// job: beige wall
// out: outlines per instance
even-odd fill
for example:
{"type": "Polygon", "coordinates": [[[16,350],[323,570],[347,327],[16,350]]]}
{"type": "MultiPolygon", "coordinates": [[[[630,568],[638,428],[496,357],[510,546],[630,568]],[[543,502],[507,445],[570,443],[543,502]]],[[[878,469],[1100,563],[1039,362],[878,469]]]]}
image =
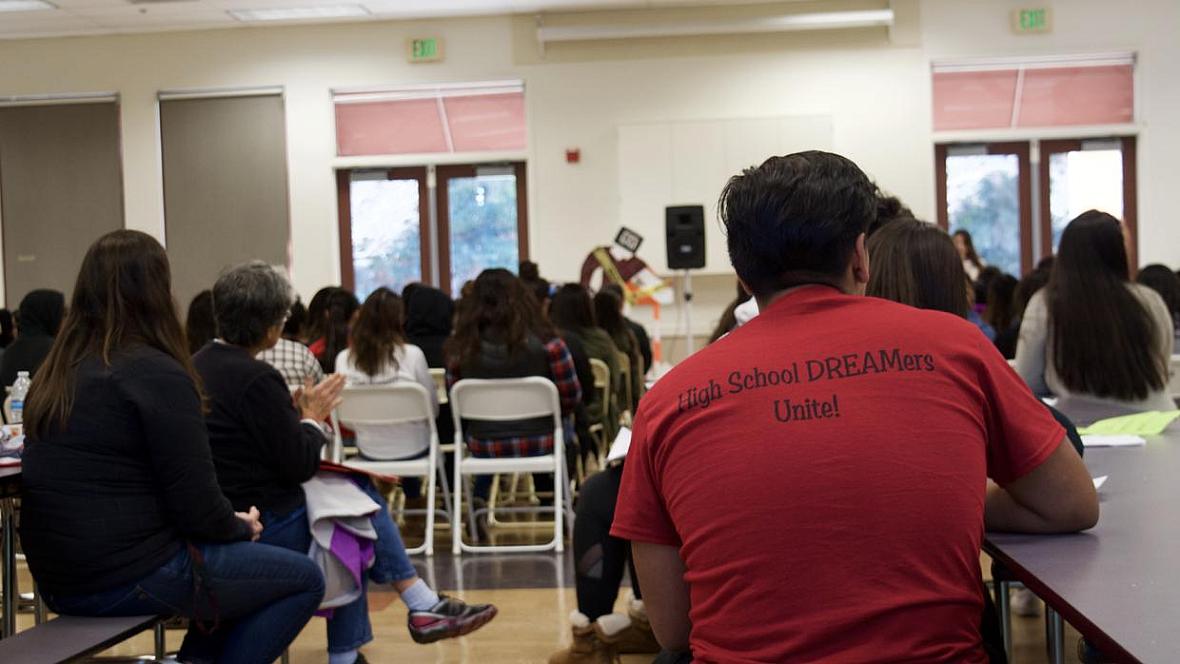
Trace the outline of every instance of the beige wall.
{"type": "MultiPolygon", "coordinates": [[[[551,45],[542,53],[535,42],[533,17],[438,20],[0,42],[0,96],[44,93],[116,91],[121,95],[126,225],[161,235],[162,199],[156,92],[163,89],[282,85],[286,91],[292,254],[295,285],[305,295],[339,278],[333,167],[359,163],[335,158],[329,88],[516,77],[526,80],[529,133],[530,250],[550,278],[572,279],[588,249],[611,238],[618,224],[617,125],[630,123],[795,115],[830,115],[835,149],[848,155],[923,216],[933,216],[934,186],[928,68],[931,57],[1083,52],[1123,47],[1140,52],[1140,116],[1143,124],[1140,163],[1141,257],[1180,265],[1180,229],[1171,221],[1168,191],[1178,183],[1173,155],[1180,151],[1180,47],[1174,36],[1180,10],[1172,0],[1141,0],[1132,14],[1103,0],[1076,0],[1055,4],[1055,33],[1046,36],[1014,37],[1008,32],[1008,1],[914,0],[896,3],[901,17],[891,41],[886,30],[638,41],[584,46],[551,45]],[[446,39],[446,62],[411,66],[404,61],[406,36],[438,34],[446,39]],[[566,165],[564,149],[581,147],[582,164],[566,165]]],[[[705,334],[725,302],[699,301],[695,330],[705,334]]],[[[627,16],[557,17],[551,21],[625,20],[627,16]]],[[[653,237],[649,251],[662,251],[662,240],[653,237]]],[[[407,159],[377,159],[366,163],[406,163],[407,159]]],[[[665,330],[676,318],[665,310],[665,330]]],[[[848,0],[846,6],[882,4],[848,0]]]]}

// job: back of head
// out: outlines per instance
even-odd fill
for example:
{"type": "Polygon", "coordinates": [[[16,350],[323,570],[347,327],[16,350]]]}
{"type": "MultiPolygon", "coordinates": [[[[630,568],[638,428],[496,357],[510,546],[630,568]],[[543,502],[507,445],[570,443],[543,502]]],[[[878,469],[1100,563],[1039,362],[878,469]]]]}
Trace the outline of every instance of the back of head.
{"type": "Polygon", "coordinates": [[[1159,264],[1151,264],[1140,270],[1137,276],[1137,282],[1155,290],[1165,302],[1174,319],[1180,314],[1180,278],[1166,266],[1159,264]]]}
{"type": "Polygon", "coordinates": [[[719,216],[726,229],[729,255],[736,272],[757,297],[767,296],[790,287],[810,283],[839,283],[854,253],[858,237],[867,230],[876,217],[877,203],[875,186],[851,160],[828,152],[808,151],[769,159],[759,166],[747,169],[726,183],[719,202],[719,216]]]}
{"type": "Polygon", "coordinates": [[[194,354],[217,336],[217,330],[213,307],[213,296],[211,290],[204,290],[197,294],[190,303],[185,320],[185,330],[189,351],[194,354]]]}
{"type": "Polygon", "coordinates": [[[329,295],[325,303],[324,322],[321,336],[325,342],[325,348],[321,363],[322,367],[326,373],[333,373],[335,369],[335,359],[337,354],[347,347],[349,326],[354,315],[360,307],[359,301],[352,292],[342,288],[337,288],[329,295]]]}
{"type": "Polygon", "coordinates": [[[26,403],[24,423],[33,439],[45,435],[53,428],[64,425],[73,404],[75,374],[79,363],[88,357],[97,357],[109,366],[112,353],[138,343],[152,347],[172,357],[196,380],[171,292],[171,273],[165,250],[153,237],[139,231],[119,230],[102,236],[87,250],[73,292],[70,308],[44,364],[39,369],[26,403]]]}
{"type": "Polygon", "coordinates": [[[355,322],[350,331],[350,346],[354,365],[368,376],[377,376],[387,369],[398,370],[396,350],[405,343],[403,302],[401,298],[390,290],[382,287],[370,294],[360,308],[355,322]]]}
{"type": "Polygon", "coordinates": [[[596,327],[596,322],[594,306],[588,290],[579,283],[565,283],[552,296],[549,307],[549,320],[558,328],[564,330],[578,330],[596,327]]]}
{"type": "Polygon", "coordinates": [[[622,315],[622,300],[615,294],[602,289],[593,298],[595,317],[599,327],[605,330],[614,338],[625,337],[628,331],[622,315]]]}
{"type": "Polygon", "coordinates": [[[5,308],[0,308],[0,348],[6,348],[13,340],[15,336],[14,318],[11,311],[5,308]]]}
{"type": "Polygon", "coordinates": [[[287,320],[283,329],[283,337],[290,340],[299,341],[303,339],[307,325],[308,313],[306,308],[297,296],[289,311],[287,320]]]}
{"type": "Polygon", "coordinates": [[[956,245],[956,249],[960,254],[961,259],[970,262],[978,268],[983,269],[983,264],[976,251],[971,233],[964,229],[960,228],[951,235],[956,245]]]}
{"type": "Polygon", "coordinates": [[[964,318],[968,315],[967,279],[955,248],[949,236],[937,226],[912,219],[895,221],[872,236],[867,246],[870,257],[870,276],[866,294],[924,309],[943,311],[964,318]]]}
{"type": "Polygon", "coordinates": [[[913,212],[898,198],[887,193],[875,186],[877,205],[877,213],[876,218],[865,233],[870,237],[883,227],[895,221],[902,219],[915,219],[913,212]]]}
{"type": "Polygon", "coordinates": [[[450,296],[438,289],[420,284],[403,301],[406,311],[406,334],[408,338],[435,337],[447,337],[452,332],[454,312],[454,303],[450,296]]]}
{"type": "Polygon", "coordinates": [[[523,347],[531,335],[546,340],[552,336],[552,332],[542,318],[538,305],[517,276],[502,268],[485,269],[471,284],[470,293],[464,294],[457,311],[454,334],[444,347],[448,357],[461,363],[472,360],[479,355],[482,341],[504,345],[510,354],[523,347]]]}
{"type": "Polygon", "coordinates": [[[60,291],[45,289],[38,289],[30,292],[22,299],[18,311],[21,335],[26,337],[37,336],[55,336],[62,323],[65,312],[65,303],[64,296],[60,291]]]}
{"type": "Polygon", "coordinates": [[[294,299],[292,288],[286,278],[271,266],[261,261],[252,261],[229,269],[217,279],[213,289],[213,303],[219,338],[229,344],[253,350],[260,348],[272,328],[282,325],[294,299]]]}
{"type": "Polygon", "coordinates": [[[314,294],[307,307],[307,323],[305,332],[309,341],[313,341],[324,336],[326,332],[327,322],[327,304],[330,297],[337,291],[342,290],[336,286],[328,286],[320,289],[314,294]]]}
{"type": "Polygon", "coordinates": [[[538,264],[528,260],[519,262],[519,271],[518,269],[519,278],[527,282],[532,281],[537,281],[541,280],[538,264]]]}
{"type": "Polygon", "coordinates": [[[1022,318],[1029,302],[1034,295],[1048,284],[1052,269],[1051,265],[1043,270],[1039,267],[1023,277],[1017,286],[1013,308],[1014,315],[1022,318]]]}
{"type": "Polygon", "coordinates": [[[1008,329],[1022,312],[1016,312],[1016,296],[1019,283],[1014,276],[1002,273],[990,280],[986,301],[987,305],[983,318],[988,323],[998,332],[1008,329]]]}
{"type": "Polygon", "coordinates": [[[1166,380],[1168,358],[1158,357],[1157,337],[1160,333],[1147,310],[1128,287],[1129,275],[1128,261],[1120,222],[1109,214],[1093,210],[1080,214],[1067,226],[1061,237],[1058,253],[1046,291],[1055,369],[1063,384],[1072,391],[1107,398],[1134,400],[1147,398],[1151,390],[1161,390],[1166,380]]]}

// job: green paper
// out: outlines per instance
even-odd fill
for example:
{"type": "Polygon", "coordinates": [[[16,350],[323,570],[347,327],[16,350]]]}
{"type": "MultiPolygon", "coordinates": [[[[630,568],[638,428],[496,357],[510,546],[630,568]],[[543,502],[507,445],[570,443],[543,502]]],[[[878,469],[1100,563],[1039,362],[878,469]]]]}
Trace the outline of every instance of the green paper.
{"type": "Polygon", "coordinates": [[[1124,434],[1144,436],[1159,435],[1174,420],[1180,416],[1180,409],[1170,411],[1151,411],[1100,420],[1086,427],[1078,427],[1080,435],[1113,435],[1124,434]]]}

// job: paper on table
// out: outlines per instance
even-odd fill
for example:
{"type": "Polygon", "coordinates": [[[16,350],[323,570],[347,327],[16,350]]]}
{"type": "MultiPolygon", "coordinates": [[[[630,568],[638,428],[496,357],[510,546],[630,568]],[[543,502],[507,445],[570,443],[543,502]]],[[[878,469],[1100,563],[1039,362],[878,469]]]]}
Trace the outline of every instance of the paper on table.
{"type": "Polygon", "coordinates": [[[1104,435],[1127,434],[1141,436],[1160,434],[1175,419],[1180,416],[1180,409],[1171,411],[1150,411],[1100,420],[1086,427],[1079,427],[1079,434],[1100,434],[1104,435]]]}
{"type": "Polygon", "coordinates": [[[621,427],[608,453],[606,462],[609,463],[618,460],[624,459],[628,453],[631,442],[631,430],[626,427],[621,427]]]}
{"type": "Polygon", "coordinates": [[[1101,488],[1108,478],[1108,476],[1102,476],[1093,478],[1093,481],[1095,489],[1101,488]]]}
{"type": "Polygon", "coordinates": [[[1081,436],[1084,447],[1123,447],[1140,446],[1145,445],[1146,441],[1143,437],[1135,435],[1109,435],[1089,434],[1081,436]]]}

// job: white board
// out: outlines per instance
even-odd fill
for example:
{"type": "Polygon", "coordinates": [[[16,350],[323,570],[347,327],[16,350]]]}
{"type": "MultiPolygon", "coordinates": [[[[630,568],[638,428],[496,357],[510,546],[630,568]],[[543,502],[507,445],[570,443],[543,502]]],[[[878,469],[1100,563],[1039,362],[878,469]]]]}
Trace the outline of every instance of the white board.
{"type": "Polygon", "coordinates": [[[703,205],[705,209],[706,233],[706,272],[722,273],[731,271],[723,231],[716,217],[717,198],[728,179],[746,168],[758,165],[771,156],[812,149],[832,150],[833,132],[831,116],[783,116],[763,118],[686,121],[619,125],[618,132],[619,224],[635,230],[646,238],[640,254],[658,272],[667,273],[664,228],[664,209],[672,205],[703,205]]]}

